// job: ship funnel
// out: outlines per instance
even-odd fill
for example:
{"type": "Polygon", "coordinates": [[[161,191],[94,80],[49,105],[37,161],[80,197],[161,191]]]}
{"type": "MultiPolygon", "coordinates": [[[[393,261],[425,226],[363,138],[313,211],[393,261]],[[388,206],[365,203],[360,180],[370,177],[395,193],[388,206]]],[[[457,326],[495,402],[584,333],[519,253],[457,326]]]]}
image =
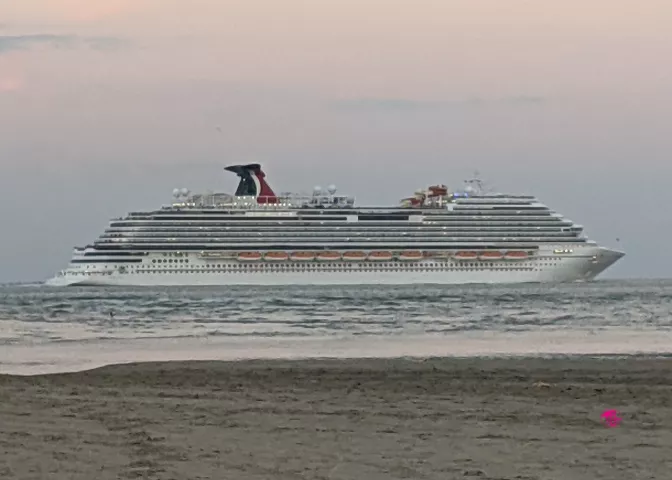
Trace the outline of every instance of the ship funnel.
{"type": "Polygon", "coordinates": [[[235,194],[237,196],[254,196],[259,204],[272,203],[278,203],[278,198],[274,192],[265,180],[265,174],[262,170],[260,164],[249,164],[245,165],[236,165],[225,167],[225,170],[235,173],[241,178],[235,194]]]}

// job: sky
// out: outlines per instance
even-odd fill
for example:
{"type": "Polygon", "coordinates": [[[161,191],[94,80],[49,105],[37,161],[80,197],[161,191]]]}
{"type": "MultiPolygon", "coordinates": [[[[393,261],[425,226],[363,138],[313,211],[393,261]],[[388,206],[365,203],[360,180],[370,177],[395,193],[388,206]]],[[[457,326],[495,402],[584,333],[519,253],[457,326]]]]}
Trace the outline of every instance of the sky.
{"type": "Polygon", "coordinates": [[[672,257],[667,250],[672,231],[672,70],[672,3],[668,0],[566,0],[560,3],[523,0],[169,0],[0,0],[0,215],[0,282],[43,280],[67,265],[73,247],[92,242],[111,218],[171,202],[173,187],[232,192],[238,180],[222,168],[229,164],[261,162],[276,191],[311,191],[314,185],[336,184],[340,192],[356,195],[359,204],[392,204],[422,187],[440,182],[457,188],[475,169],[496,191],[531,194],[584,227],[589,237],[628,254],[606,273],[605,278],[672,277],[672,257]]]}

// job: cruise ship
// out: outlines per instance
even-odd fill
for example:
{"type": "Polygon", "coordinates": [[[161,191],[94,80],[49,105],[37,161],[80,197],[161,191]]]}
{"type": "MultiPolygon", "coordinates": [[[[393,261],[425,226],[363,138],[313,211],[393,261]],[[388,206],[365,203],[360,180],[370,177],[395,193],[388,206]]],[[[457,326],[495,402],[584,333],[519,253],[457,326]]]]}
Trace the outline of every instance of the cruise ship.
{"type": "Polygon", "coordinates": [[[353,196],[338,194],[334,185],[305,194],[275,194],[259,164],[229,166],[224,169],[240,178],[235,194],[218,193],[194,194],[185,189],[174,189],[172,203],[154,211],[133,212],[110,221],[108,228],[91,244],[75,249],[69,266],[45,283],[55,286],[148,286],[430,284],[569,282],[592,280],[625,254],[602,246],[584,236],[582,227],[550,209],[532,196],[487,193],[478,179],[466,181],[460,189],[452,190],[445,185],[433,185],[403,199],[394,207],[358,207],[353,196]]]}

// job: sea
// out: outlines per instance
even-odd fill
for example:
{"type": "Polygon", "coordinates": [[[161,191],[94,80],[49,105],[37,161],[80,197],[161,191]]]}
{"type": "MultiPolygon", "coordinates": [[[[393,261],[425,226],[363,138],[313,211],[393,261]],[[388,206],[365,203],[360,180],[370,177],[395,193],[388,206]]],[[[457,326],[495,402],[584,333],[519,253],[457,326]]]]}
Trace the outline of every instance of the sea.
{"type": "Polygon", "coordinates": [[[484,356],[593,354],[597,355],[672,354],[672,280],[649,280],[627,281],[606,280],[579,284],[459,285],[287,287],[101,288],[56,288],[37,285],[0,285],[0,373],[28,375],[82,370],[112,364],[145,361],[190,360],[221,360],[290,358],[484,356]]]}

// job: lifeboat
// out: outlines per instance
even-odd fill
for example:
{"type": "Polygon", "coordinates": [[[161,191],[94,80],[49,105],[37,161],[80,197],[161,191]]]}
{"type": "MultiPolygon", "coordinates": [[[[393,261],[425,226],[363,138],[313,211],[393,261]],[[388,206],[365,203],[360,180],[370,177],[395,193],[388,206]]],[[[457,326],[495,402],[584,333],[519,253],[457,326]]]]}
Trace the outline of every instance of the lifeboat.
{"type": "Polygon", "coordinates": [[[505,256],[499,251],[487,251],[480,254],[480,259],[483,260],[499,260],[503,258],[505,256]]]}
{"type": "Polygon", "coordinates": [[[315,259],[315,254],[312,252],[296,252],[291,254],[291,260],[296,261],[311,261],[315,259]]]}
{"type": "Polygon", "coordinates": [[[455,254],[454,258],[457,260],[475,260],[479,257],[477,252],[467,251],[460,251],[455,254]]]}
{"type": "Polygon", "coordinates": [[[285,252],[268,252],[264,255],[264,259],[267,261],[285,261],[289,259],[289,255],[285,252]]]}
{"type": "Polygon", "coordinates": [[[262,258],[262,254],[259,252],[240,252],[237,257],[239,261],[260,261],[262,258]]]}
{"type": "Polygon", "coordinates": [[[419,251],[405,251],[398,255],[399,260],[406,261],[415,261],[420,260],[424,257],[423,252],[419,251]]]}
{"type": "Polygon", "coordinates": [[[529,256],[527,252],[521,251],[508,251],[510,252],[506,252],[505,258],[509,260],[526,260],[529,256]]]}
{"type": "Polygon", "coordinates": [[[388,261],[393,259],[393,255],[391,252],[387,251],[375,251],[373,252],[372,252],[368,255],[368,259],[374,261],[388,261]]]}
{"type": "Polygon", "coordinates": [[[331,251],[324,251],[326,252],[322,252],[317,255],[317,260],[322,261],[336,261],[341,260],[341,255],[339,252],[331,251]]]}
{"type": "Polygon", "coordinates": [[[367,256],[365,252],[357,251],[351,251],[353,252],[348,252],[344,253],[342,257],[344,261],[362,261],[367,259],[367,256]]]}

